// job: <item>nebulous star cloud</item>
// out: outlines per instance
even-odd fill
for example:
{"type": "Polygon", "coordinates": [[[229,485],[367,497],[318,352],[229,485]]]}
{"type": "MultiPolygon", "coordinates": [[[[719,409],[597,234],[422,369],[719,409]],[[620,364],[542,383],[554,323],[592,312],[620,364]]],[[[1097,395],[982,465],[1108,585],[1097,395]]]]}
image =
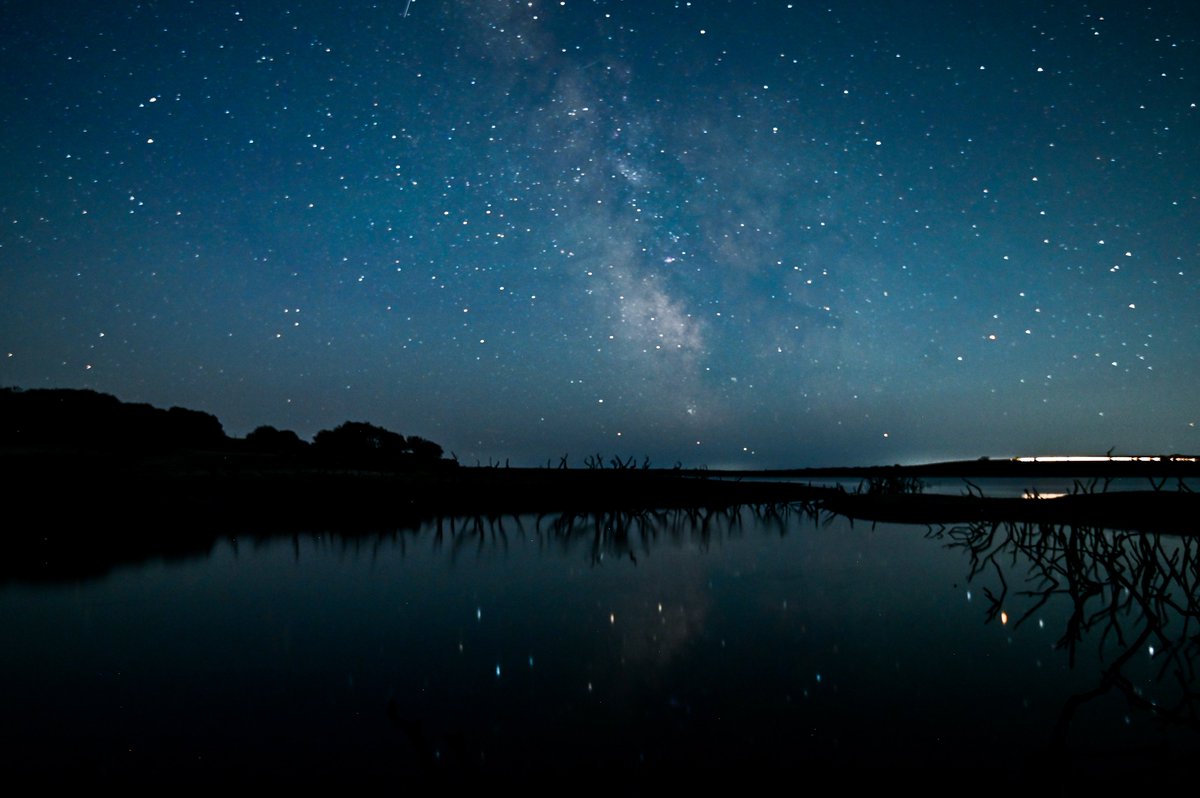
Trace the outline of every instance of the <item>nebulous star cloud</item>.
{"type": "Polygon", "coordinates": [[[652,276],[618,275],[617,288],[621,292],[618,298],[620,318],[622,324],[636,331],[636,339],[657,350],[673,351],[688,355],[703,352],[702,324],[686,310],[683,300],[669,295],[658,280],[652,276]]]}
{"type": "Polygon", "coordinates": [[[944,3],[921,18],[900,5],[864,10],[853,3],[446,2],[354,5],[353,13],[318,3],[293,3],[286,12],[167,0],[150,4],[81,4],[51,15],[15,3],[0,30],[0,60],[10,91],[0,135],[6,166],[0,230],[0,385],[92,387],[131,401],[212,411],[234,435],[266,423],[308,436],[352,417],[435,439],[467,460],[540,463],[563,452],[628,446],[662,464],[833,465],[1060,450],[1185,452],[1200,449],[1200,420],[1195,411],[1200,309],[1195,187],[1200,184],[1192,18],[1175,7],[1115,7],[1102,18],[1067,4],[1029,10],[944,3]],[[944,11],[970,23],[947,28],[925,24],[944,11]]]}

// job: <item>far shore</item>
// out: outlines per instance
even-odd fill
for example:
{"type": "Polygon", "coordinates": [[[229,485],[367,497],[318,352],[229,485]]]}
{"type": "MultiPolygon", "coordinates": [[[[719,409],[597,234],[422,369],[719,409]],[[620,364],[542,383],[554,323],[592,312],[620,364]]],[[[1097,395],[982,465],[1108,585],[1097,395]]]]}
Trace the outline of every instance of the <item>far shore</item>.
{"type": "Polygon", "coordinates": [[[641,524],[656,524],[673,515],[700,530],[714,529],[746,510],[780,519],[796,515],[818,525],[842,516],[851,522],[905,524],[931,530],[960,525],[1018,525],[1026,529],[1104,529],[1183,536],[1200,534],[1200,493],[1191,492],[1200,473],[1195,462],[1083,464],[975,461],[902,467],[883,466],[775,471],[723,471],[642,468],[612,460],[602,468],[546,468],[462,467],[449,460],[391,469],[310,462],[302,457],[206,451],[179,451],[136,454],[47,447],[35,449],[0,448],[0,479],[5,487],[7,517],[0,580],[49,581],[93,578],[119,565],[155,558],[192,557],[209,552],[218,540],[305,534],[344,536],[408,534],[431,528],[482,534],[534,515],[536,528],[559,530],[556,534],[620,535],[641,524]],[[997,477],[1037,479],[1076,477],[1075,495],[1029,499],[987,497],[970,480],[997,477]],[[955,496],[923,492],[923,479],[963,478],[965,493],[955,496]],[[1147,478],[1143,489],[1107,491],[1110,479],[1147,478]]]}
{"type": "MultiPolygon", "coordinates": [[[[749,471],[641,467],[634,461],[590,459],[588,468],[551,467],[527,468],[461,466],[452,461],[380,463],[330,462],[299,455],[193,450],[129,453],[60,447],[0,448],[0,474],[14,510],[23,506],[39,519],[124,518],[295,524],[299,522],[351,526],[444,516],[507,515],[526,513],[638,511],[800,503],[814,505],[854,517],[872,500],[871,516],[888,521],[886,506],[877,506],[881,496],[904,495],[905,509],[895,520],[911,517],[922,523],[954,522],[972,516],[993,517],[1018,510],[1027,517],[1033,505],[986,498],[971,479],[1020,478],[1034,485],[1038,480],[1076,478],[1076,494],[1103,494],[1112,480],[1146,479],[1139,500],[1144,505],[1160,493],[1193,496],[1190,490],[1200,476],[1200,465],[1194,458],[1074,463],[982,459],[906,466],[890,465],[749,471]],[[937,500],[922,493],[925,479],[963,479],[965,488],[958,501],[937,500]]],[[[1060,514],[1066,503],[1050,506],[1047,499],[1037,503],[1060,514]]]]}

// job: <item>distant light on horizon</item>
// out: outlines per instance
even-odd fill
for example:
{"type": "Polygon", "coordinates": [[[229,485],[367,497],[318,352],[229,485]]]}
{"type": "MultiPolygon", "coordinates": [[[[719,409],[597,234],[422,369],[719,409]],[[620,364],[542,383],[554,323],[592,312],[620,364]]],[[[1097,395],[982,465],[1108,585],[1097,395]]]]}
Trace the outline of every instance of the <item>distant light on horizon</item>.
{"type": "Polygon", "coordinates": [[[1091,456],[1085,455],[1069,455],[1065,456],[1024,456],[1012,458],[1017,462],[1036,462],[1040,463],[1057,462],[1069,462],[1073,463],[1088,462],[1196,462],[1199,458],[1191,456],[1141,456],[1119,455],[1091,456]]]}

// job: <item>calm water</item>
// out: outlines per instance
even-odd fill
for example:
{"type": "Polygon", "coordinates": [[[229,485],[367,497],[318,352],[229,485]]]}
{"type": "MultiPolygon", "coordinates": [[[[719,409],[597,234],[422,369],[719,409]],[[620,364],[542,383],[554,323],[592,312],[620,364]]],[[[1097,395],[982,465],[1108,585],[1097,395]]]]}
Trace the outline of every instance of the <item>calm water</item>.
{"type": "Polygon", "coordinates": [[[681,513],[633,522],[622,536],[606,518],[566,530],[533,518],[356,538],[327,534],[266,540],[220,538],[206,558],[126,567],[82,584],[0,585],[0,767],[53,779],[205,780],[338,778],[405,781],[449,773],[512,774],[664,772],[697,775],[711,769],[908,766],[991,768],[1015,776],[1046,765],[1077,774],[1147,766],[1162,768],[1200,754],[1198,724],[1181,716],[1198,708],[1184,690],[1195,691],[1196,541],[1119,538],[1093,531],[1057,530],[1058,537],[961,529],[931,539],[924,528],[814,521],[799,515],[765,520],[746,510],[702,524],[681,513]],[[974,565],[967,544],[981,547],[974,565]]]}
{"type": "MultiPolygon", "coordinates": [[[[1155,482],[1144,477],[1111,479],[1106,482],[1102,479],[1062,477],[1056,478],[1039,477],[1035,480],[1019,477],[992,477],[967,480],[961,477],[921,479],[921,493],[957,495],[979,494],[1000,498],[1036,495],[1044,498],[1081,492],[1125,491],[1145,491],[1155,489],[1176,490],[1181,488],[1200,493],[1200,480],[1172,478],[1155,482]]],[[[851,492],[866,488],[866,482],[861,479],[799,479],[795,481],[825,487],[841,487],[851,492]]]]}

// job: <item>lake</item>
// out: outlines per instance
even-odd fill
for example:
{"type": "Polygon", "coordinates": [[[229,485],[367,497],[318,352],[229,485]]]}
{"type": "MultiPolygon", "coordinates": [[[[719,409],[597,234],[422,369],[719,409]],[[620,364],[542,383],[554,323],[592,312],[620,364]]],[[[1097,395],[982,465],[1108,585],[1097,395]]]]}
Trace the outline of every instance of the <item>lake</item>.
{"type": "Polygon", "coordinates": [[[0,764],[9,775],[94,783],[389,782],[399,787],[423,778],[665,775],[695,779],[787,769],[983,769],[1001,777],[1184,773],[1200,752],[1196,664],[1198,541],[1071,528],[874,526],[844,517],[742,510],[734,512],[453,521],[378,534],[229,535],[218,533],[204,555],[126,565],[89,580],[0,584],[0,764]]]}

